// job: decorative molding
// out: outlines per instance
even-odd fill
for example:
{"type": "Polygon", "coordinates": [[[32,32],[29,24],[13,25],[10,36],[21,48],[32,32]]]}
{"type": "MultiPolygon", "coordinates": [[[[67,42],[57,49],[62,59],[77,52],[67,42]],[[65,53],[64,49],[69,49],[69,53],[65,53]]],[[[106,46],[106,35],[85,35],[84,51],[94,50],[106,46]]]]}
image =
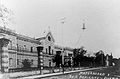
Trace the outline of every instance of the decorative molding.
{"type": "Polygon", "coordinates": [[[17,39],[29,42],[39,44],[40,46],[41,43],[37,40],[33,38],[26,36],[18,34],[14,32],[9,29],[6,29],[2,27],[0,27],[0,33],[4,33],[10,35],[17,37],[17,39]]]}

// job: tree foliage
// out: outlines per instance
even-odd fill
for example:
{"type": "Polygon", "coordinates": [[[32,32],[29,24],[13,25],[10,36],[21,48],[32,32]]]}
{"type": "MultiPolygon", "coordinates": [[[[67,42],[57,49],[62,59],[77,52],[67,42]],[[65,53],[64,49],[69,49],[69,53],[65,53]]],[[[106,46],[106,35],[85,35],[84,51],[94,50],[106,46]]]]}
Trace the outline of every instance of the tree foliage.
{"type": "Polygon", "coordinates": [[[87,66],[91,67],[96,66],[105,66],[105,62],[106,58],[103,51],[101,50],[95,53],[95,57],[91,56],[85,56],[86,52],[87,54],[87,49],[86,51],[83,47],[75,49],[73,51],[74,58],[73,56],[73,64],[75,67],[84,66],[84,67],[87,66]]]}
{"type": "Polygon", "coordinates": [[[62,66],[62,60],[61,51],[57,51],[55,56],[54,56],[52,60],[53,60],[54,63],[56,63],[56,67],[60,67],[60,63],[62,66]]]}
{"type": "Polygon", "coordinates": [[[95,54],[96,58],[95,56],[95,65],[98,66],[105,66],[105,60],[106,58],[103,51],[101,50],[96,53],[95,54]]]}
{"type": "Polygon", "coordinates": [[[82,46],[81,48],[75,49],[73,51],[74,54],[73,61],[74,64],[72,65],[76,66],[80,66],[82,61],[83,61],[84,56],[87,51],[88,50],[85,50],[82,46]]]}
{"type": "Polygon", "coordinates": [[[0,10],[0,20],[1,26],[4,26],[5,27],[10,25],[10,23],[13,23],[14,16],[12,15],[14,15],[12,11],[4,6],[5,5],[1,5],[0,10]]]}
{"type": "Polygon", "coordinates": [[[24,59],[22,62],[23,68],[27,69],[30,68],[31,68],[31,64],[32,64],[28,59],[24,59]]]}

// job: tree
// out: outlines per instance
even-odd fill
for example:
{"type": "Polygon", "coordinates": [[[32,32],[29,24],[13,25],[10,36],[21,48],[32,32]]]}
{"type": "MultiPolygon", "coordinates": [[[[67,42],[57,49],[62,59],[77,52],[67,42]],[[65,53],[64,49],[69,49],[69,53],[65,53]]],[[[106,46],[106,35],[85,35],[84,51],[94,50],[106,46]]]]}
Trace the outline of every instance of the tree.
{"type": "Polygon", "coordinates": [[[28,59],[24,59],[22,62],[24,70],[25,69],[30,69],[31,68],[31,64],[32,64],[28,59]]]}
{"type": "Polygon", "coordinates": [[[13,15],[14,15],[12,11],[4,6],[5,5],[1,5],[0,10],[0,23],[1,25],[0,26],[4,26],[5,27],[9,25],[10,25],[11,22],[13,22],[13,15]]]}
{"type": "Polygon", "coordinates": [[[52,60],[53,60],[53,63],[56,63],[56,67],[60,67],[60,63],[62,66],[62,60],[61,51],[57,51],[55,56],[54,56],[52,60]]]}
{"type": "Polygon", "coordinates": [[[101,50],[96,53],[95,54],[96,58],[95,56],[95,62],[96,66],[105,66],[105,60],[106,58],[103,51],[101,50]]]}
{"type": "Polygon", "coordinates": [[[84,56],[87,51],[87,50],[84,49],[84,47],[80,47],[82,48],[74,49],[73,51],[74,55],[73,60],[74,66],[78,66],[77,67],[83,64],[82,63],[82,62],[84,58],[84,56]]]}

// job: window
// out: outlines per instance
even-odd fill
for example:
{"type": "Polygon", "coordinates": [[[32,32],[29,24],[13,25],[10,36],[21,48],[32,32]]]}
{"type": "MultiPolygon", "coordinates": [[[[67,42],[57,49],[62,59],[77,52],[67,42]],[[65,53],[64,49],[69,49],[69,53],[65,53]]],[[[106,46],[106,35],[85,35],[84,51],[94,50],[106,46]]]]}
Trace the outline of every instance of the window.
{"type": "Polygon", "coordinates": [[[10,47],[12,50],[12,40],[10,43],[10,47]]]}
{"type": "Polygon", "coordinates": [[[33,47],[31,47],[31,52],[33,52],[33,47]]]}
{"type": "Polygon", "coordinates": [[[72,54],[68,54],[69,57],[72,57],[72,54]]]}
{"type": "Polygon", "coordinates": [[[46,49],[46,55],[47,53],[47,47],[46,49]]]}
{"type": "Polygon", "coordinates": [[[17,65],[19,65],[19,59],[17,59],[17,65]]]}
{"type": "Polygon", "coordinates": [[[26,45],[24,45],[24,50],[26,50],[26,45]]]}
{"type": "Polygon", "coordinates": [[[19,45],[17,43],[17,51],[19,51],[19,45]]]}
{"type": "Polygon", "coordinates": [[[33,65],[33,59],[31,59],[31,65],[33,65]]]}
{"type": "Polygon", "coordinates": [[[23,50],[22,49],[21,45],[19,45],[19,51],[23,50]]]}
{"type": "Polygon", "coordinates": [[[14,58],[9,58],[9,66],[12,67],[13,59],[14,58]]]}
{"type": "Polygon", "coordinates": [[[54,51],[52,49],[52,55],[54,51]]]}
{"type": "Polygon", "coordinates": [[[51,41],[51,37],[49,36],[48,35],[48,40],[51,41]]]}
{"type": "Polygon", "coordinates": [[[49,55],[51,55],[51,46],[49,46],[49,55]]]}
{"type": "Polygon", "coordinates": [[[49,67],[51,67],[51,61],[49,61],[49,67]]]}

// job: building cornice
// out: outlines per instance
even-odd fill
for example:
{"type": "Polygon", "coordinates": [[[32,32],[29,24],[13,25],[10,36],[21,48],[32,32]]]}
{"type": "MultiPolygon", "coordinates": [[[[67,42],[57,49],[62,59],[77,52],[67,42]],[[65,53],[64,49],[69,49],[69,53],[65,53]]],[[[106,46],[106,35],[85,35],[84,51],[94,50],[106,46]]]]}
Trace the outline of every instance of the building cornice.
{"type": "Polygon", "coordinates": [[[40,46],[41,43],[37,40],[33,38],[26,36],[18,34],[16,34],[17,39],[29,42],[39,44],[40,46]]]}
{"type": "Polygon", "coordinates": [[[33,38],[19,34],[15,33],[15,31],[11,30],[8,28],[0,27],[0,33],[4,33],[10,35],[17,37],[17,39],[29,42],[39,44],[40,46],[41,43],[37,40],[33,38]]]}

